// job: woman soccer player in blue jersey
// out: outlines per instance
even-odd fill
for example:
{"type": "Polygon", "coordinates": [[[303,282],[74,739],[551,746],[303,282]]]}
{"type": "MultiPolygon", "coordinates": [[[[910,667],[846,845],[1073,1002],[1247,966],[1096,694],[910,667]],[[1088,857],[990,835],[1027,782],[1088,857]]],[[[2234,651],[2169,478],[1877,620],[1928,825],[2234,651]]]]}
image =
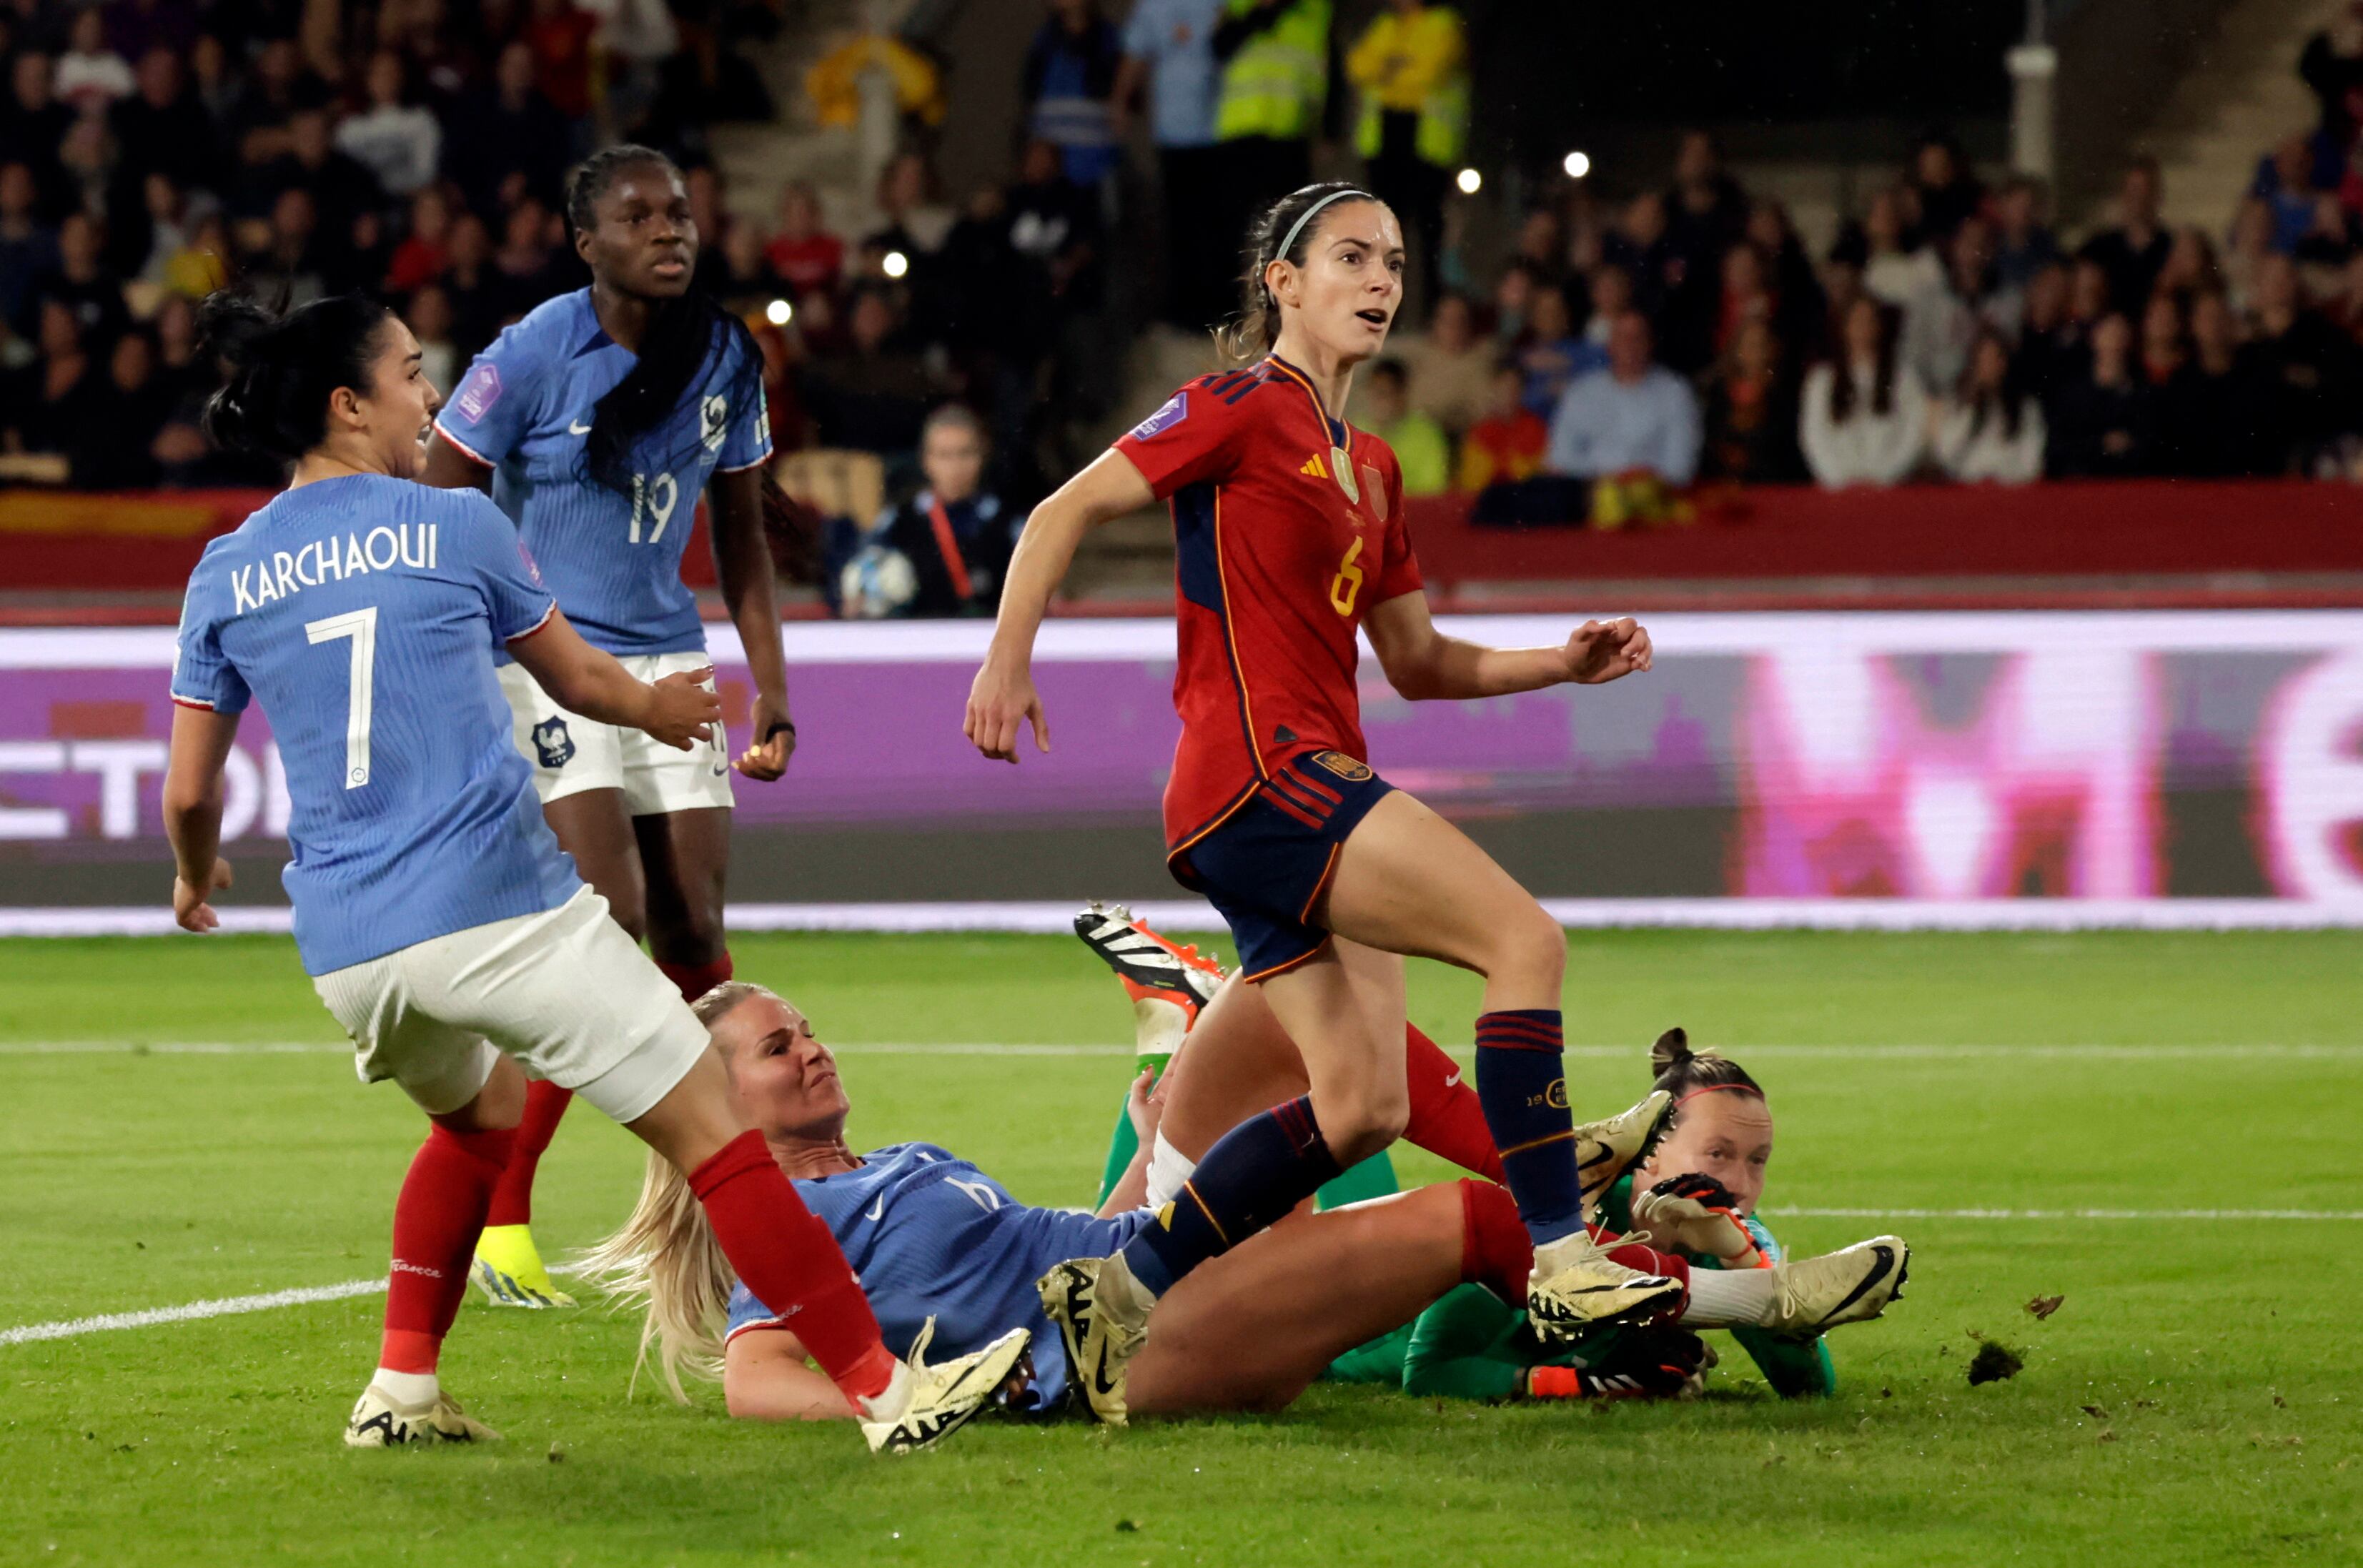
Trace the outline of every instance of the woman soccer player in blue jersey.
{"type": "MultiPolygon", "coordinates": [[[[983,1170],[937,1144],[904,1143],[857,1154],[844,1135],[853,1105],[833,1058],[801,1011],[764,988],[733,981],[693,1003],[725,1061],[737,1102],[809,1204],[830,1225],[877,1309],[890,1346],[916,1335],[926,1324],[950,1352],[1023,1327],[1034,1334],[1029,1375],[1011,1388],[1012,1408],[1038,1414],[1083,1406],[1085,1392],[1033,1284],[1040,1270],[1066,1256],[1112,1254],[1155,1218],[1119,1197],[1095,1214],[1022,1204],[983,1170]]],[[[1182,1280],[1159,1308],[1159,1328],[1126,1372],[1132,1413],[1281,1408],[1345,1352],[1403,1325],[1462,1282],[1478,1285],[1496,1302],[1522,1301],[1534,1251],[1508,1192],[1492,1181],[1444,1183],[1292,1220],[1223,1253],[1182,1280]]],[[[690,1194],[672,1167],[652,1159],[635,1215],[591,1256],[590,1272],[649,1309],[642,1340],[677,1398],[683,1371],[721,1379],[733,1414],[776,1419],[843,1417],[843,1400],[806,1367],[796,1318],[773,1309],[716,1254],[690,1194]]],[[[1614,1255],[1633,1265],[1668,1271],[1683,1287],[1660,1323],[1595,1343],[1575,1376],[1584,1392],[1673,1391],[1698,1368],[1696,1329],[1748,1321],[1781,1291],[1760,1288],[1693,1301],[1681,1259],[1610,1241],[1614,1255]]],[[[1876,1315],[1885,1297],[1824,1321],[1792,1312],[1771,1327],[1791,1336],[1876,1315]]],[[[1155,1132],[1145,1072],[1134,1087],[1132,1107],[1146,1146],[1155,1132]]],[[[1138,1157],[1121,1191],[1138,1191],[1138,1157]]],[[[1231,1028],[1211,1016],[1200,1028],[1231,1028]]]]}
{"type": "Polygon", "coordinates": [[[738,1116],[703,1028],[578,875],[546,823],[516,747],[493,657],[503,649],[570,710],[685,751],[710,737],[719,709],[701,669],[644,681],[576,634],[491,501],[414,483],[438,395],[423,376],[418,341],[381,305],[355,297],[327,298],[281,319],[219,294],[204,308],[210,346],[233,370],[205,413],[215,440],[292,464],[289,489],[207,548],[188,586],[171,691],[176,705],[163,806],[176,863],[174,914],[193,933],[218,925],[208,898],[231,878],[218,853],[224,769],[244,708],[259,699],[286,770],[294,859],[284,870],[299,953],[321,999],[354,1041],[361,1077],[398,1082],[433,1123],[398,1198],[380,1365],[349,1419],[345,1441],[356,1448],[494,1438],[439,1389],[438,1352],[467,1288],[469,1259],[516,1133],[530,1071],[580,1093],[678,1167],[735,1268],[793,1304],[801,1334],[876,1447],[919,1447],[960,1425],[1024,1353],[1021,1334],[936,1369],[893,1357],[842,1254],[738,1116]]]}
{"type": "MultiPolygon", "coordinates": [[[[731,976],[723,923],[733,771],[760,781],[782,778],[794,746],[764,519],[763,466],[771,455],[759,350],[744,326],[691,286],[700,239],[680,171],[656,150],[628,144],[594,154],[570,177],[566,212],[592,285],[541,304],[476,359],[438,420],[427,467],[430,485],[486,489],[511,520],[582,636],[646,679],[707,666],[703,626],[680,569],[699,494],[707,496],[717,578],[752,676],[751,744],[733,761],[718,723],[709,742],[682,753],[567,708],[514,665],[501,671],[518,749],[529,763],[548,823],[619,922],[689,999],[731,976]]],[[[549,1281],[529,1231],[533,1176],[570,1097],[555,1083],[536,1083],[477,1257],[477,1277],[493,1301],[528,1308],[566,1302],[549,1281]]]]}

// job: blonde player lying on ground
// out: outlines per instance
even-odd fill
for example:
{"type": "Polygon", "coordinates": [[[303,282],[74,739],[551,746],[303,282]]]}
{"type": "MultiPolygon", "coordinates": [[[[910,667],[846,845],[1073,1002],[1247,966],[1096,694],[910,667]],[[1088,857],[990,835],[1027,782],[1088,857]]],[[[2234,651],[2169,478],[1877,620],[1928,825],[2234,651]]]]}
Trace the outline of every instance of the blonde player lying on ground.
{"type": "MultiPolygon", "coordinates": [[[[804,1199],[836,1233],[879,1315],[887,1343],[904,1344],[931,1331],[937,1353],[952,1354],[1020,1326],[1048,1330],[1037,1280],[1061,1259],[1111,1253],[1153,1217],[1146,1209],[1087,1213],[1023,1205],[982,1170],[937,1145],[907,1143],[857,1154],[845,1136],[852,1103],[833,1058],[799,1010],[763,988],[735,981],[711,990],[694,1005],[728,1071],[734,1099],[804,1199]]],[[[1504,1188],[1470,1179],[1292,1220],[1229,1251],[1183,1280],[1159,1308],[1159,1331],[1129,1370],[1130,1408],[1143,1414],[1284,1408],[1340,1353],[1404,1324],[1463,1282],[1479,1282],[1504,1300],[1523,1300],[1532,1250],[1504,1188]]],[[[633,1217],[591,1256],[591,1273],[611,1289],[648,1306],[643,1342],[674,1396],[683,1397],[681,1373],[720,1378],[733,1415],[771,1419],[845,1419],[850,1412],[835,1386],[810,1368],[793,1325],[737,1284],[673,1168],[652,1162],[633,1217]]],[[[1877,1315],[1892,1294],[1892,1282],[1862,1289],[1860,1259],[1837,1253],[1769,1269],[1747,1296],[1745,1321],[1774,1310],[1777,1331],[1803,1334],[1877,1315]]],[[[1048,1413],[1067,1405],[1072,1391],[1059,1335],[1037,1332],[1030,1372],[1009,1389],[1012,1409],[1048,1413]]],[[[1594,1128],[1626,1142],[1608,1158],[1627,1163],[1659,1117],[1654,1110],[1594,1128]]],[[[1723,1326],[1733,1317],[1687,1298],[1677,1313],[1684,1328],[1723,1326]]],[[[1636,1261],[1686,1276],[1681,1261],[1636,1249],[1636,1261]]],[[[1660,1369],[1678,1384],[1696,1364],[1660,1369]]],[[[1146,1075],[1135,1091],[1145,1110],[1146,1075]]]]}

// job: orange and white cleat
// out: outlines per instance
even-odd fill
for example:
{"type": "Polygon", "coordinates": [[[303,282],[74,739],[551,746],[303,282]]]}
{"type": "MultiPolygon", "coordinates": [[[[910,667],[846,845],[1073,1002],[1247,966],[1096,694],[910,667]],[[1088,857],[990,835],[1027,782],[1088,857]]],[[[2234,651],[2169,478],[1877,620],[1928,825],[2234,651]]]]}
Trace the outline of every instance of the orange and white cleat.
{"type": "Polygon", "coordinates": [[[1079,937],[1115,972],[1135,1004],[1151,1000],[1171,1003],[1182,1010],[1187,1024],[1194,1024],[1198,1010],[1212,998],[1225,977],[1223,967],[1191,945],[1175,944],[1134,917],[1126,905],[1106,906],[1095,900],[1074,918],[1074,928],[1079,937]]]}

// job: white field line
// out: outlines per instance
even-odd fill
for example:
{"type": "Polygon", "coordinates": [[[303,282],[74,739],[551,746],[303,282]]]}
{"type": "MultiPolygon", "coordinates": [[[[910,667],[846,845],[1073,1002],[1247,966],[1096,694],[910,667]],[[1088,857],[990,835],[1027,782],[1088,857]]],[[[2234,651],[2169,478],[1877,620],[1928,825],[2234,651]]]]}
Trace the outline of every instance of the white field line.
{"type": "MultiPolygon", "coordinates": [[[[2029,1222],[2078,1221],[2252,1222],[2257,1221],[2363,1222],[2363,1210],[2258,1209],[2052,1209],[1781,1207],[1764,1210],[1771,1218],[1954,1220],[2029,1222]]],[[[383,1277],[239,1297],[206,1299],[169,1307],[0,1329],[0,1346],[67,1339],[107,1331],[155,1327],[380,1294],[387,1287],[383,1277]]],[[[549,1272],[561,1275],[573,1272],[560,1265],[549,1272]]]]}
{"type": "MultiPolygon", "coordinates": [[[[387,1289],[386,1280],[382,1277],[239,1297],[202,1300],[172,1307],[108,1314],[0,1330],[0,1346],[77,1337],[99,1332],[159,1326],[382,1294],[387,1289]]],[[[555,1275],[567,1275],[578,1272],[573,1265],[557,1264],[547,1271],[555,1275]]]]}
{"type": "MultiPolygon", "coordinates": [[[[1543,908],[1570,929],[1806,930],[1870,932],[1989,932],[2322,930],[2363,928],[2363,899],[2313,901],[2291,899],[2000,899],[1949,901],[1878,899],[1543,899],[1543,908]]],[[[728,928],[741,932],[1001,933],[1059,933],[1071,930],[1075,902],[1026,901],[731,904],[725,912],[728,928]]],[[[0,907],[0,937],[167,936],[178,934],[170,910],[162,907],[0,907]]],[[[1175,933],[1217,931],[1221,922],[1203,900],[1159,900],[1137,903],[1134,911],[1158,929],[1175,933]]],[[[284,933],[292,929],[292,911],[286,907],[233,906],[218,911],[225,933],[284,933]]]]}
{"type": "Polygon", "coordinates": [[[2249,1221],[2254,1220],[2363,1221],[2363,1210],[2258,1209],[2051,1209],[1772,1207],[1762,1211],[1773,1218],[1818,1218],[2036,1221],[2078,1220],[2106,1221],[2249,1221]]]}
{"type": "MultiPolygon", "coordinates": [[[[2363,1044],[2277,1043],[1855,1043],[1743,1044],[1725,1043],[1722,1047],[1737,1057],[1892,1061],[1980,1059],[2133,1061],[2185,1060],[2363,1060],[2363,1044]]],[[[345,1043],[291,1042],[176,1042],[63,1041],[58,1042],[0,1042],[0,1055],[347,1055],[352,1048],[345,1043]]],[[[839,1055],[1063,1057],[1132,1057],[1135,1048],[1118,1043],[831,1043],[830,1049],[839,1055]]],[[[1570,1043],[1565,1055],[1581,1059],[1639,1059],[1640,1046],[1629,1043],[1570,1043]]],[[[1474,1047],[1463,1042],[1446,1046],[1465,1059],[1474,1047]]]]}
{"type": "Polygon", "coordinates": [[[110,1331],[136,1329],[342,1299],[384,1292],[387,1284],[382,1278],[349,1281],[323,1286],[293,1288],[272,1293],[194,1301],[179,1306],[109,1314],[0,1330],[0,1346],[75,1337],[110,1331]]]}

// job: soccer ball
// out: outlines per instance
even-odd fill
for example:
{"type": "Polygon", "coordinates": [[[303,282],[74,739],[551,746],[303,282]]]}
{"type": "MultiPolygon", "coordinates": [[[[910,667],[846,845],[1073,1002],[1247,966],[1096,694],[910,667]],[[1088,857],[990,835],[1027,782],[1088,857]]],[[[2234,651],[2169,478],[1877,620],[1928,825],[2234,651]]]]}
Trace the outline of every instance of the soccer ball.
{"type": "Polygon", "coordinates": [[[903,613],[916,594],[916,574],[907,556],[896,549],[880,544],[866,545],[841,570],[838,586],[843,616],[848,619],[889,619],[903,613]]]}

